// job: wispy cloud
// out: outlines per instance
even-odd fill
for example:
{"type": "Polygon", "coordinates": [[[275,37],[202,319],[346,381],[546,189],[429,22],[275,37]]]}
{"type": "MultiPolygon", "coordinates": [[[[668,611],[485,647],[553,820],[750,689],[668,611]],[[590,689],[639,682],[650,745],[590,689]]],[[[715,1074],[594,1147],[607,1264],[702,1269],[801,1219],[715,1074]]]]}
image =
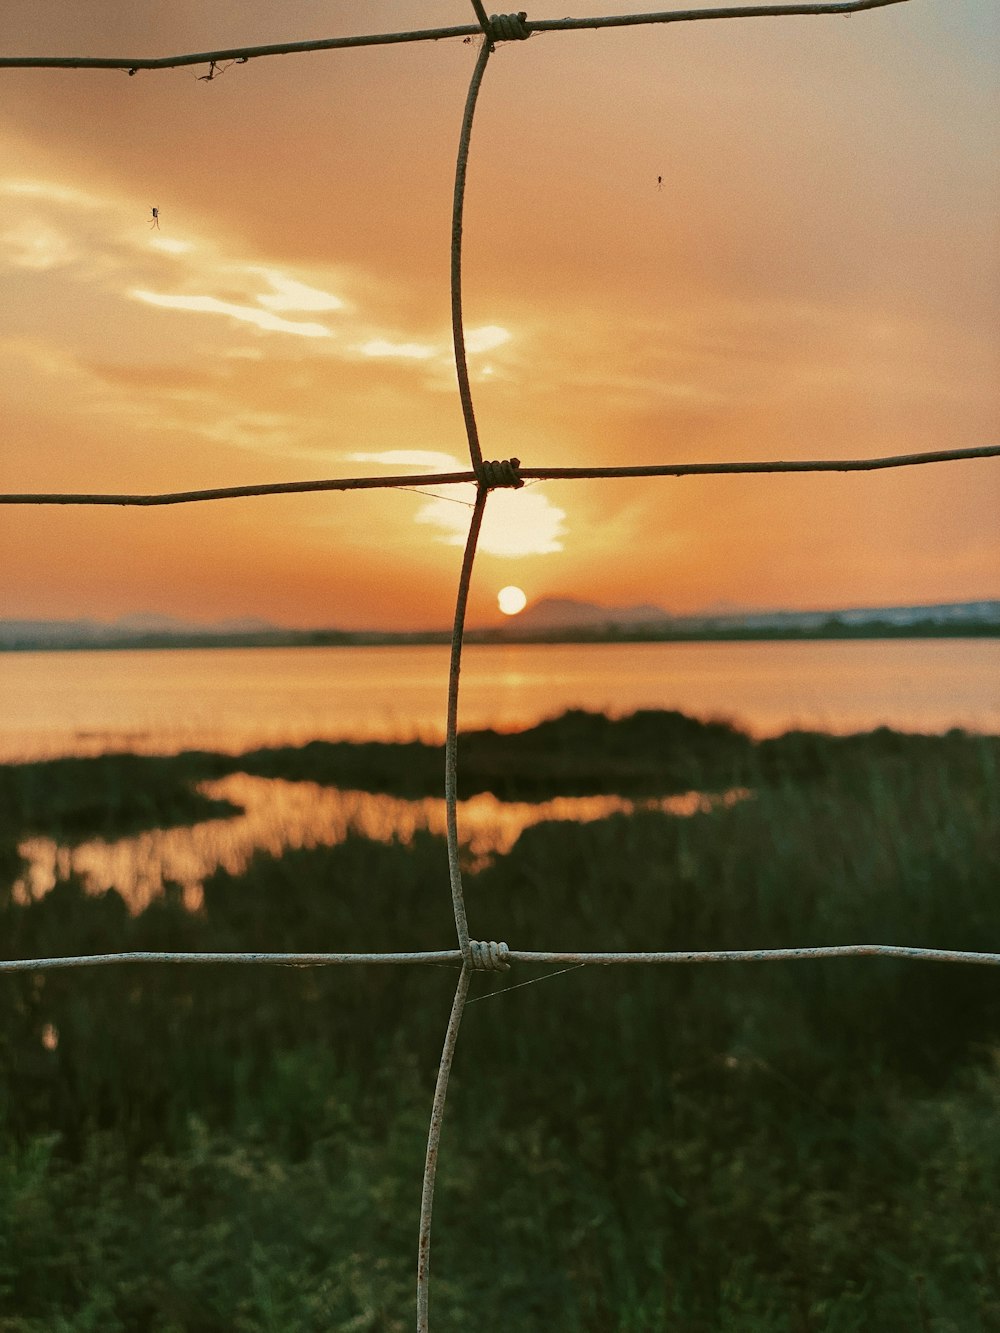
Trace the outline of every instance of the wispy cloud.
{"type": "Polygon", "coordinates": [[[194,242],[171,236],[157,235],[151,235],[148,242],[151,248],[172,255],[181,255],[190,253],[196,249],[194,242]]]}
{"type": "Polygon", "coordinates": [[[197,313],[219,314],[241,322],[249,323],[265,331],[285,333],[311,338],[330,337],[332,332],[324,324],[286,320],[266,310],[225,301],[209,296],[198,295],[194,296],[170,295],[134,288],[128,293],[132,298],[154,306],[197,313]]]}
{"type": "MultiPolygon", "coordinates": [[[[182,218],[160,213],[160,229],[149,227],[149,215],[137,210],[135,202],[25,175],[0,179],[0,195],[7,203],[0,232],[0,267],[40,274],[51,272],[78,285],[77,303],[89,292],[97,297],[195,316],[214,316],[212,341],[218,354],[227,355],[232,338],[226,326],[247,325],[261,333],[290,336],[314,345],[310,354],[345,360],[396,363],[436,375],[451,368],[451,340],[445,328],[417,337],[412,328],[383,325],[357,302],[357,294],[369,290],[370,278],[338,272],[335,286],[322,268],[300,269],[225,255],[210,236],[197,232],[182,218]],[[338,289],[341,283],[354,284],[354,301],[338,289]]],[[[493,376],[496,367],[482,363],[512,341],[512,331],[495,322],[466,330],[466,346],[476,377],[493,376]]],[[[169,354],[176,357],[178,348],[175,340],[169,354]]],[[[200,321],[207,337],[209,323],[200,321]]]]}
{"type": "MultiPolygon", "coordinates": [[[[395,358],[407,360],[428,361],[435,359],[450,364],[452,355],[450,340],[433,343],[410,341],[398,341],[385,337],[374,337],[358,345],[357,350],[364,356],[374,358],[395,358]]],[[[466,331],[465,339],[466,352],[471,355],[479,355],[496,349],[511,341],[512,337],[510,331],[498,325],[488,325],[466,331]]],[[[491,367],[481,373],[493,373],[491,367]]]]}
{"type": "Polygon", "coordinates": [[[265,278],[274,290],[272,294],[265,294],[257,297],[258,302],[269,309],[279,311],[329,311],[343,309],[345,304],[339,297],[290,277],[278,270],[271,268],[259,268],[254,270],[265,278]]]}
{"type": "Polygon", "coordinates": [[[468,462],[463,466],[456,457],[448,453],[426,450],[389,450],[377,452],[355,452],[348,455],[349,459],[353,461],[375,463],[389,467],[412,467],[439,472],[468,470],[468,462]]]}
{"type": "MultiPolygon", "coordinates": [[[[538,491],[499,490],[492,493],[487,504],[477,548],[483,553],[510,558],[557,553],[563,549],[566,513],[538,491]]],[[[459,484],[452,489],[451,499],[435,499],[422,506],[415,516],[415,522],[438,528],[437,540],[452,546],[464,546],[468,530],[468,517],[452,500],[473,502],[476,489],[471,485],[459,484]]]]}
{"type": "Polygon", "coordinates": [[[0,254],[9,266],[37,272],[66,267],[77,259],[78,251],[68,236],[58,229],[43,222],[27,220],[0,233],[0,254]]]}
{"type": "Polygon", "coordinates": [[[48,180],[21,178],[6,178],[0,182],[0,194],[13,198],[38,199],[75,208],[99,208],[103,205],[99,197],[74,187],[48,180]]]}
{"type": "Polygon", "coordinates": [[[488,325],[479,328],[466,331],[465,338],[465,344],[467,352],[477,354],[493,350],[511,341],[512,335],[509,330],[497,325],[488,325]]]}
{"type": "Polygon", "coordinates": [[[357,350],[364,356],[374,358],[396,358],[410,360],[428,360],[435,356],[438,350],[435,346],[416,342],[393,342],[384,338],[374,338],[358,346],[357,350]]]}

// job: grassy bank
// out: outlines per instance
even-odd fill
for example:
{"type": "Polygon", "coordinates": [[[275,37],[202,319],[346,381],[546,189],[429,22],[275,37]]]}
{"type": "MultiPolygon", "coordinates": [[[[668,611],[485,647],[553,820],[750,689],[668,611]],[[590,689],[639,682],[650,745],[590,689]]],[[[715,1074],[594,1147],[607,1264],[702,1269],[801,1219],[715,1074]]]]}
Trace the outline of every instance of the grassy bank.
{"type": "MultiPolygon", "coordinates": [[[[432,1316],[437,1329],[600,1330],[989,1330],[1000,1325],[999,973],[993,969],[873,960],[577,971],[514,989],[549,970],[520,967],[500,980],[480,978],[464,1021],[445,1127],[435,1217],[432,1316]]],[[[5,1022],[0,1030],[0,1329],[7,1333],[49,1330],[390,1330],[411,1328],[416,1221],[430,1095],[456,972],[437,968],[274,969],[138,968],[0,977],[5,1022]]],[[[460,752],[467,788],[524,797],[602,790],[637,795],[748,784],[754,800],[685,820],[651,812],[582,826],[539,825],[466,885],[472,933],[529,949],[737,948],[869,941],[996,951],[1000,937],[1000,741],[962,736],[785,737],[756,744],[737,732],[659,713],[617,723],[576,713],[520,737],[466,736],[460,752]]],[[[36,903],[1,900],[6,957],[131,950],[449,948],[453,939],[444,844],[425,835],[408,848],[353,839],[338,847],[258,857],[244,876],[213,875],[196,916],[172,893],[134,917],[115,893],[90,898],[70,880],[36,903]]],[[[111,831],[194,818],[191,783],[233,769],[418,795],[441,786],[435,747],[316,746],[244,756],[78,761],[2,769],[8,886],[23,832],[111,831]]]]}

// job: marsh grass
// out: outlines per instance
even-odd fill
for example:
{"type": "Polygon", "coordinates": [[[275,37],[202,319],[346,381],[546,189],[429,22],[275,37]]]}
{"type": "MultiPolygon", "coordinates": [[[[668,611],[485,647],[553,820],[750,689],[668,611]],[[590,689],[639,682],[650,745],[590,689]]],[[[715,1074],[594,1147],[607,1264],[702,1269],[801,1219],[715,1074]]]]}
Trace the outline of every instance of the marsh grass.
{"type": "MultiPolygon", "coordinates": [[[[433,1318],[440,1329],[737,1331],[988,1330],[1000,1326],[1000,1068],[1000,977],[994,969],[856,959],[785,964],[583,969],[513,989],[553,969],[521,967],[500,980],[480,978],[464,1021],[445,1129],[435,1220],[433,1318]]],[[[276,969],[139,968],[0,977],[6,1019],[0,1037],[0,1328],[6,1333],[97,1330],[396,1330],[411,1326],[414,1242],[428,1103],[456,973],[428,968],[276,969]]],[[[534,752],[536,793],[567,794],[576,754],[578,791],[600,775],[599,742],[612,757],[604,790],[664,794],[675,788],[749,785],[753,800],[684,819],[650,811],[577,826],[542,824],[526,830],[511,852],[468,878],[468,911],[477,935],[532,949],[738,948],[865,941],[995,950],[1000,939],[1000,742],[980,737],[789,736],[755,745],[737,732],[648,717],[624,726],[575,714],[540,739],[483,741],[469,781],[503,781],[534,752]]],[[[256,858],[245,874],[210,877],[200,912],[189,913],[175,890],[133,915],[114,892],[90,897],[71,879],[34,903],[3,902],[4,951],[8,957],[132,949],[448,948],[452,939],[444,843],[419,832],[409,847],[364,841],[256,858]]],[[[182,788],[228,757],[184,756],[161,770],[168,820],[182,788]]],[[[307,749],[266,759],[312,781],[331,756],[307,749]]],[[[349,785],[391,766],[362,753],[349,785]]],[[[423,795],[419,762],[402,782],[423,795]]],[[[12,821],[4,872],[16,875],[12,821]]],[[[350,767],[338,749],[335,779],[350,767]]]]}

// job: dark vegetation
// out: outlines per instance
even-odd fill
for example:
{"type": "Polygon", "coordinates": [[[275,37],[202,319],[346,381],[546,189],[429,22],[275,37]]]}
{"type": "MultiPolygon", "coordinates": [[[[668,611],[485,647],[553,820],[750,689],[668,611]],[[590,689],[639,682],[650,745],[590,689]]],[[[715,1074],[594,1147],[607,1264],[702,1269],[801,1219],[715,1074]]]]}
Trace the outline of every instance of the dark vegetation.
{"type": "MultiPolygon", "coordinates": [[[[445,1125],[435,1217],[431,1323],[440,1330],[760,1330],[769,1333],[887,1329],[962,1333],[1000,1328],[1000,969],[874,959],[582,970],[513,990],[550,969],[520,967],[499,979],[478,977],[463,1025],[445,1125]]],[[[154,965],[0,976],[0,1331],[68,1331],[393,1330],[412,1327],[416,1226],[430,1096],[456,973],[439,968],[262,969],[154,965]]],[[[530,949],[734,948],[875,941],[995,952],[1000,946],[1000,738],[791,735],[756,744],[730,728],[650,713],[618,722],[576,713],[521,736],[467,735],[460,750],[465,789],[526,797],[602,790],[637,795],[749,785],[755,799],[686,820],[649,812],[582,825],[546,824],[527,830],[511,853],[467,880],[473,934],[530,949]]],[[[442,949],[453,942],[444,843],[425,835],[408,848],[353,839],[338,847],[258,857],[244,876],[213,875],[197,915],[172,891],[135,916],[116,893],[90,897],[71,879],[34,903],[16,901],[17,839],[30,830],[65,838],[203,818],[192,783],[233,769],[414,795],[440,792],[441,755],[433,746],[320,746],[242,756],[118,757],[2,769],[2,951],[7,958],[146,949],[442,949]]]]}
{"type": "MultiPolygon", "coordinates": [[[[233,812],[225,802],[213,801],[194,790],[197,782],[235,772],[357,789],[415,799],[443,793],[444,746],[417,741],[356,743],[315,741],[303,746],[256,750],[237,756],[193,751],[174,756],[107,755],[92,759],[67,758],[0,767],[0,809],[12,830],[68,837],[91,835],[121,836],[146,828],[189,823],[233,812]]],[[[459,781],[460,799],[489,790],[501,799],[522,800],[611,792],[632,796],[663,795],[693,789],[725,787],[755,767],[755,747],[747,736],[725,723],[699,723],[677,712],[641,712],[615,722],[596,713],[573,711],[522,733],[468,732],[462,736],[459,781]]]]}
{"type": "MultiPolygon", "coordinates": [[[[871,760],[883,772],[918,765],[923,774],[997,761],[993,740],[952,732],[940,737],[902,734],[886,729],[848,738],[798,731],[756,743],[727,722],[700,722],[673,711],[641,711],[617,720],[576,709],[523,732],[469,731],[461,737],[458,791],[461,800],[485,791],[507,800],[545,800],[554,796],[611,793],[637,798],[760,783],[852,780],[871,760]]],[[[300,747],[261,749],[237,755],[192,751],[173,756],[107,755],[89,759],[67,758],[0,766],[0,834],[45,833],[55,837],[122,836],[146,828],[187,824],[233,812],[225,802],[211,800],[195,790],[195,783],[235,772],[357,789],[415,799],[443,793],[444,747],[419,741],[358,743],[315,741],[300,747]]]]}

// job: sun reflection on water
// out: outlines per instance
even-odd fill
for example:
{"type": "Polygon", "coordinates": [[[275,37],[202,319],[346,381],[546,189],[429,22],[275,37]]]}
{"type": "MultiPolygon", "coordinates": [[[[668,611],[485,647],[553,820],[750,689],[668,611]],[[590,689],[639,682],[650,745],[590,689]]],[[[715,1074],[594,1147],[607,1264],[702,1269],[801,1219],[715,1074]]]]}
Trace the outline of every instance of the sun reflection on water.
{"type": "MultiPolygon", "coordinates": [[[[229,801],[244,811],[239,815],[178,828],[150,830],[114,841],[95,839],[71,846],[41,836],[23,840],[18,848],[27,865],[14,890],[20,901],[44,896],[58,880],[74,874],[94,893],[116,888],[135,913],[142,910],[171,883],[181,886],[184,904],[192,911],[201,907],[203,881],[220,867],[233,875],[243,874],[256,852],[278,855],[289,849],[336,845],[353,833],[378,841],[409,843],[421,829],[443,836],[447,825],[444,799],[409,800],[368,792],[325,787],[314,783],[234,774],[199,784],[198,791],[211,798],[229,801]]],[[[544,821],[590,822],[615,814],[650,808],[685,817],[748,798],[746,789],[733,789],[719,796],[693,791],[667,797],[634,802],[618,796],[559,797],[539,803],[501,801],[488,792],[458,803],[458,822],[468,864],[474,868],[511,849],[524,829],[544,821]]]]}

